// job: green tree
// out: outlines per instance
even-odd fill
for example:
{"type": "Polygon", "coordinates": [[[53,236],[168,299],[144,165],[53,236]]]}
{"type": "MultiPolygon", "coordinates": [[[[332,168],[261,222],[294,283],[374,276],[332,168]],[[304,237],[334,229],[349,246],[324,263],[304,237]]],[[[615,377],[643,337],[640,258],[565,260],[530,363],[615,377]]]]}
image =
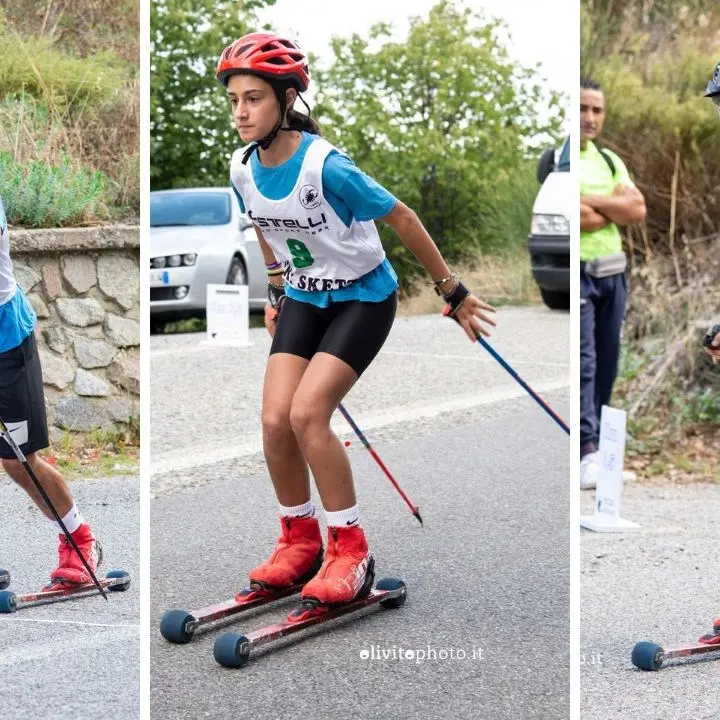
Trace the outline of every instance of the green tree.
{"type": "Polygon", "coordinates": [[[235,39],[256,29],[255,10],[274,4],[275,0],[153,0],[151,8],[151,185],[153,189],[227,183],[230,154],[237,145],[237,135],[232,126],[230,112],[222,90],[215,80],[216,63],[221,51],[235,39]]]}
{"type": "MultiPolygon", "coordinates": [[[[515,173],[522,173],[525,188],[528,171],[527,158],[532,146],[558,140],[564,112],[559,94],[543,89],[535,69],[520,67],[510,59],[504,40],[504,26],[497,20],[487,20],[446,0],[433,7],[427,20],[411,18],[408,38],[400,42],[390,41],[390,27],[381,23],[372,28],[368,40],[356,34],[347,39],[337,38],[333,40],[334,62],[329,70],[315,74],[320,86],[315,113],[329,139],[349,154],[359,166],[416,211],[440,248],[450,258],[503,247],[509,240],[484,227],[484,218],[496,217],[497,188],[503,184],[509,191],[508,203],[511,207],[512,183],[507,180],[515,173]]],[[[403,278],[408,279],[417,265],[415,259],[393,234],[382,230],[385,248],[403,278]]],[[[522,216],[522,238],[526,238],[532,201],[522,216]]]]}

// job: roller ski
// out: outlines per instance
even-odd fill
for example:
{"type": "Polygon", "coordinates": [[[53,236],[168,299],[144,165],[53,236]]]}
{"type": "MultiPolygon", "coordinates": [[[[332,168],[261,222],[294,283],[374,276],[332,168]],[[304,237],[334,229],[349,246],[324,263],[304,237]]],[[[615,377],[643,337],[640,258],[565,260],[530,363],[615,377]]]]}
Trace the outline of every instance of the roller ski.
{"type": "Polygon", "coordinates": [[[252,649],[266,644],[278,639],[343,616],[353,614],[376,603],[385,608],[397,608],[403,605],[406,599],[406,587],[402,580],[387,578],[380,581],[374,589],[374,561],[368,550],[366,539],[361,527],[328,527],[328,544],[323,563],[316,575],[301,590],[301,603],[288,616],[286,621],[270,625],[244,635],[236,633],[226,633],[217,638],[214,645],[214,658],[221,666],[237,668],[246,664],[252,649]]]}
{"type": "Polygon", "coordinates": [[[10,582],[10,575],[8,571],[0,569],[0,590],[4,590],[9,586],[10,582]]]}
{"type": "Polygon", "coordinates": [[[55,581],[38,592],[23,594],[16,594],[7,590],[0,590],[0,613],[5,614],[13,613],[24,608],[45,605],[82,597],[93,596],[105,591],[118,592],[127,590],[130,585],[130,577],[127,572],[120,570],[114,570],[107,573],[106,577],[98,582],[88,582],[80,584],[66,584],[55,581]]]}
{"type": "MultiPolygon", "coordinates": [[[[20,448],[13,438],[4,422],[0,418],[0,437],[7,442],[17,459],[23,466],[42,499],[61,529],[58,567],[51,575],[51,583],[43,592],[60,591],[66,590],[68,585],[79,586],[92,583],[99,594],[107,601],[106,587],[98,579],[95,572],[102,560],[102,550],[87,524],[82,524],[73,533],[69,531],[20,448]]],[[[13,601],[8,597],[3,597],[6,609],[0,612],[12,612],[13,601]]]]}
{"type": "Polygon", "coordinates": [[[170,642],[178,644],[189,643],[198,629],[223,619],[249,611],[299,593],[305,584],[320,570],[323,560],[322,539],[318,522],[316,518],[295,518],[281,517],[281,535],[269,560],[250,573],[250,585],[235,594],[234,598],[193,611],[179,610],[169,610],[163,615],[160,625],[161,635],[170,642]]]}
{"type": "Polygon", "coordinates": [[[660,669],[666,661],[700,655],[711,655],[711,659],[717,659],[720,655],[720,617],[714,623],[712,631],[700,637],[696,643],[663,647],[654,643],[644,641],[637,643],[633,649],[631,658],[634,665],[641,670],[656,671],[660,669]]]}

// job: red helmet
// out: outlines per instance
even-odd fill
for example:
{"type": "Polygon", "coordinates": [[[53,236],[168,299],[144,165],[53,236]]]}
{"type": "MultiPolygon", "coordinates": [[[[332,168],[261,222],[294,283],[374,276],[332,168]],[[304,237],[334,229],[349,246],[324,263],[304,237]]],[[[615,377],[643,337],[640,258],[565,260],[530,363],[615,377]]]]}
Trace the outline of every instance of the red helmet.
{"type": "Polygon", "coordinates": [[[257,75],[269,80],[290,80],[299,93],[307,90],[309,83],[308,59],[302,50],[292,41],[272,34],[262,33],[251,33],[237,40],[224,50],[219,59],[216,73],[217,79],[226,84],[231,75],[241,73],[257,75]]]}

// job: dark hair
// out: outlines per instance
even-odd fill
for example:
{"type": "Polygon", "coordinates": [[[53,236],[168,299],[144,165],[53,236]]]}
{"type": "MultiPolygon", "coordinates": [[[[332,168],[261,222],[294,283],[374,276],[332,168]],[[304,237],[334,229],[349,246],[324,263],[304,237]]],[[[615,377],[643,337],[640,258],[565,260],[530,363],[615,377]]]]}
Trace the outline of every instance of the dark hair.
{"type": "MultiPolygon", "coordinates": [[[[297,131],[305,131],[311,134],[317,135],[321,135],[320,125],[308,114],[301,113],[291,108],[287,108],[285,117],[289,129],[297,131]]],[[[290,88],[297,89],[292,82],[269,82],[274,91],[281,107],[285,107],[285,102],[286,90],[290,88]]],[[[297,96],[305,105],[309,113],[311,112],[309,107],[299,92],[297,96]]]]}
{"type": "Polygon", "coordinates": [[[310,116],[296,111],[290,107],[286,115],[288,126],[291,130],[305,131],[311,134],[318,135],[322,134],[319,124],[310,116]]]}
{"type": "Polygon", "coordinates": [[[580,88],[582,89],[598,91],[603,92],[602,88],[600,84],[588,76],[585,76],[580,78],[580,88]]]}

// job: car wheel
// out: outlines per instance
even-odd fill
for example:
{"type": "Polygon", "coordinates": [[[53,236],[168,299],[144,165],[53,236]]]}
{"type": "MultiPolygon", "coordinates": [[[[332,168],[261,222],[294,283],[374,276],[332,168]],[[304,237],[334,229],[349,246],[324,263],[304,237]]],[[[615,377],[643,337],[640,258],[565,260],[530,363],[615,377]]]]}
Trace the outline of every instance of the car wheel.
{"type": "Polygon", "coordinates": [[[559,291],[549,291],[541,288],[540,291],[544,302],[547,307],[553,310],[570,310],[570,293],[559,291]]]}
{"type": "Polygon", "coordinates": [[[226,280],[226,284],[235,285],[248,285],[248,278],[246,269],[243,260],[237,257],[234,257],[231,263],[226,280]]]}

